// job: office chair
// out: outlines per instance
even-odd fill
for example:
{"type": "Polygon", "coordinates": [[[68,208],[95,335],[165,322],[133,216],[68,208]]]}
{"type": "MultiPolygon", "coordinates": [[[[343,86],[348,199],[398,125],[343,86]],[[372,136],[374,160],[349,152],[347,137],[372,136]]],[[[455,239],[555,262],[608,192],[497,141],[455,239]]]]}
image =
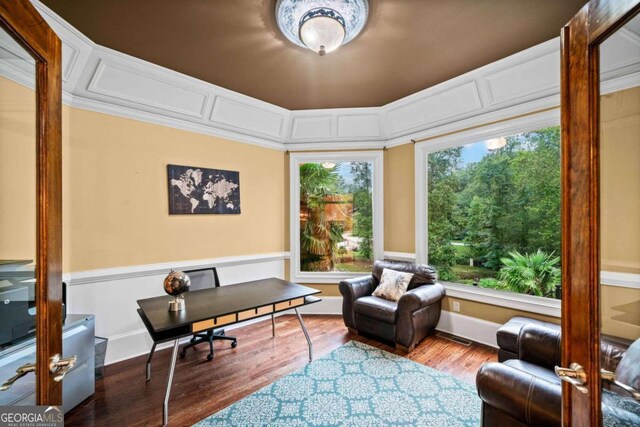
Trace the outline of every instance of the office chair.
{"type": "MultiPolygon", "coordinates": [[[[218,340],[227,340],[232,341],[231,346],[234,349],[237,345],[237,338],[225,336],[225,329],[212,330],[202,333],[194,334],[189,344],[184,345],[179,355],[183,359],[186,355],[187,348],[194,347],[201,343],[205,342],[209,343],[210,352],[207,357],[208,362],[212,360],[214,354],[213,345],[213,341],[218,340]]],[[[220,284],[217,272],[215,267],[186,271],[185,272],[191,279],[190,291],[210,288],[214,286],[219,288],[220,284]]]]}

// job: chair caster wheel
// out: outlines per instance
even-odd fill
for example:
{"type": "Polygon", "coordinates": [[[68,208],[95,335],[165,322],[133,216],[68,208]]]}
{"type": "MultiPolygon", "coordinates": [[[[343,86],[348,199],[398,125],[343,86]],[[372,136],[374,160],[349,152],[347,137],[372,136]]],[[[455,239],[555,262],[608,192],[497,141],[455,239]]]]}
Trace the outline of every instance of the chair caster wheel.
{"type": "Polygon", "coordinates": [[[236,348],[237,346],[237,341],[233,341],[231,344],[232,349],[233,348],[236,348]]]}
{"type": "Polygon", "coordinates": [[[220,336],[225,336],[225,330],[221,330],[219,333],[220,336]]]}
{"type": "Polygon", "coordinates": [[[213,355],[211,354],[210,353],[207,357],[207,361],[212,361],[213,359],[213,355]]]}

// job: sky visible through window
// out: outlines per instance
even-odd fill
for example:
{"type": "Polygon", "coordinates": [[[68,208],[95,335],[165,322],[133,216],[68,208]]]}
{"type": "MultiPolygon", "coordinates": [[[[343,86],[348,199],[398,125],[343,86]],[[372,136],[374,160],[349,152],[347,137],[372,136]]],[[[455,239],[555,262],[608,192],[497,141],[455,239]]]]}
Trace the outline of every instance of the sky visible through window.
{"type": "Polygon", "coordinates": [[[471,143],[463,146],[461,156],[461,162],[462,166],[471,163],[476,163],[480,161],[490,151],[487,147],[487,141],[479,141],[482,143],[471,143]]]}
{"type": "Polygon", "coordinates": [[[351,162],[343,162],[337,164],[336,169],[337,173],[341,176],[344,181],[345,185],[351,185],[354,181],[354,177],[352,172],[351,171],[351,162]]]}

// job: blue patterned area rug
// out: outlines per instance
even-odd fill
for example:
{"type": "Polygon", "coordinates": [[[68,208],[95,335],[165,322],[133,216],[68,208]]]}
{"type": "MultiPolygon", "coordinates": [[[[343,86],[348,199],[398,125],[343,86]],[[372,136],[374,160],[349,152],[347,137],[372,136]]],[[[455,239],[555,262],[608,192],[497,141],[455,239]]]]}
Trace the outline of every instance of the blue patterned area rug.
{"type": "Polygon", "coordinates": [[[199,427],[226,426],[407,426],[478,426],[480,422],[480,409],[481,403],[474,386],[433,369],[396,355],[355,341],[351,341],[303,368],[267,386],[196,424],[199,427]]]}

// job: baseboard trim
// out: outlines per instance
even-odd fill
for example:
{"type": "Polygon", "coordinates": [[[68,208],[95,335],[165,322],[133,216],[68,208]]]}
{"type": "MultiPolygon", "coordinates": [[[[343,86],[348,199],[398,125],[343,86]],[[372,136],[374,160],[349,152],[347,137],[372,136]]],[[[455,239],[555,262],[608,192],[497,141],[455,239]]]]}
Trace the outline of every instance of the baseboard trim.
{"type": "Polygon", "coordinates": [[[496,333],[502,325],[498,323],[492,322],[477,318],[443,310],[438,324],[436,330],[496,348],[498,348],[496,337],[496,333]]]}

